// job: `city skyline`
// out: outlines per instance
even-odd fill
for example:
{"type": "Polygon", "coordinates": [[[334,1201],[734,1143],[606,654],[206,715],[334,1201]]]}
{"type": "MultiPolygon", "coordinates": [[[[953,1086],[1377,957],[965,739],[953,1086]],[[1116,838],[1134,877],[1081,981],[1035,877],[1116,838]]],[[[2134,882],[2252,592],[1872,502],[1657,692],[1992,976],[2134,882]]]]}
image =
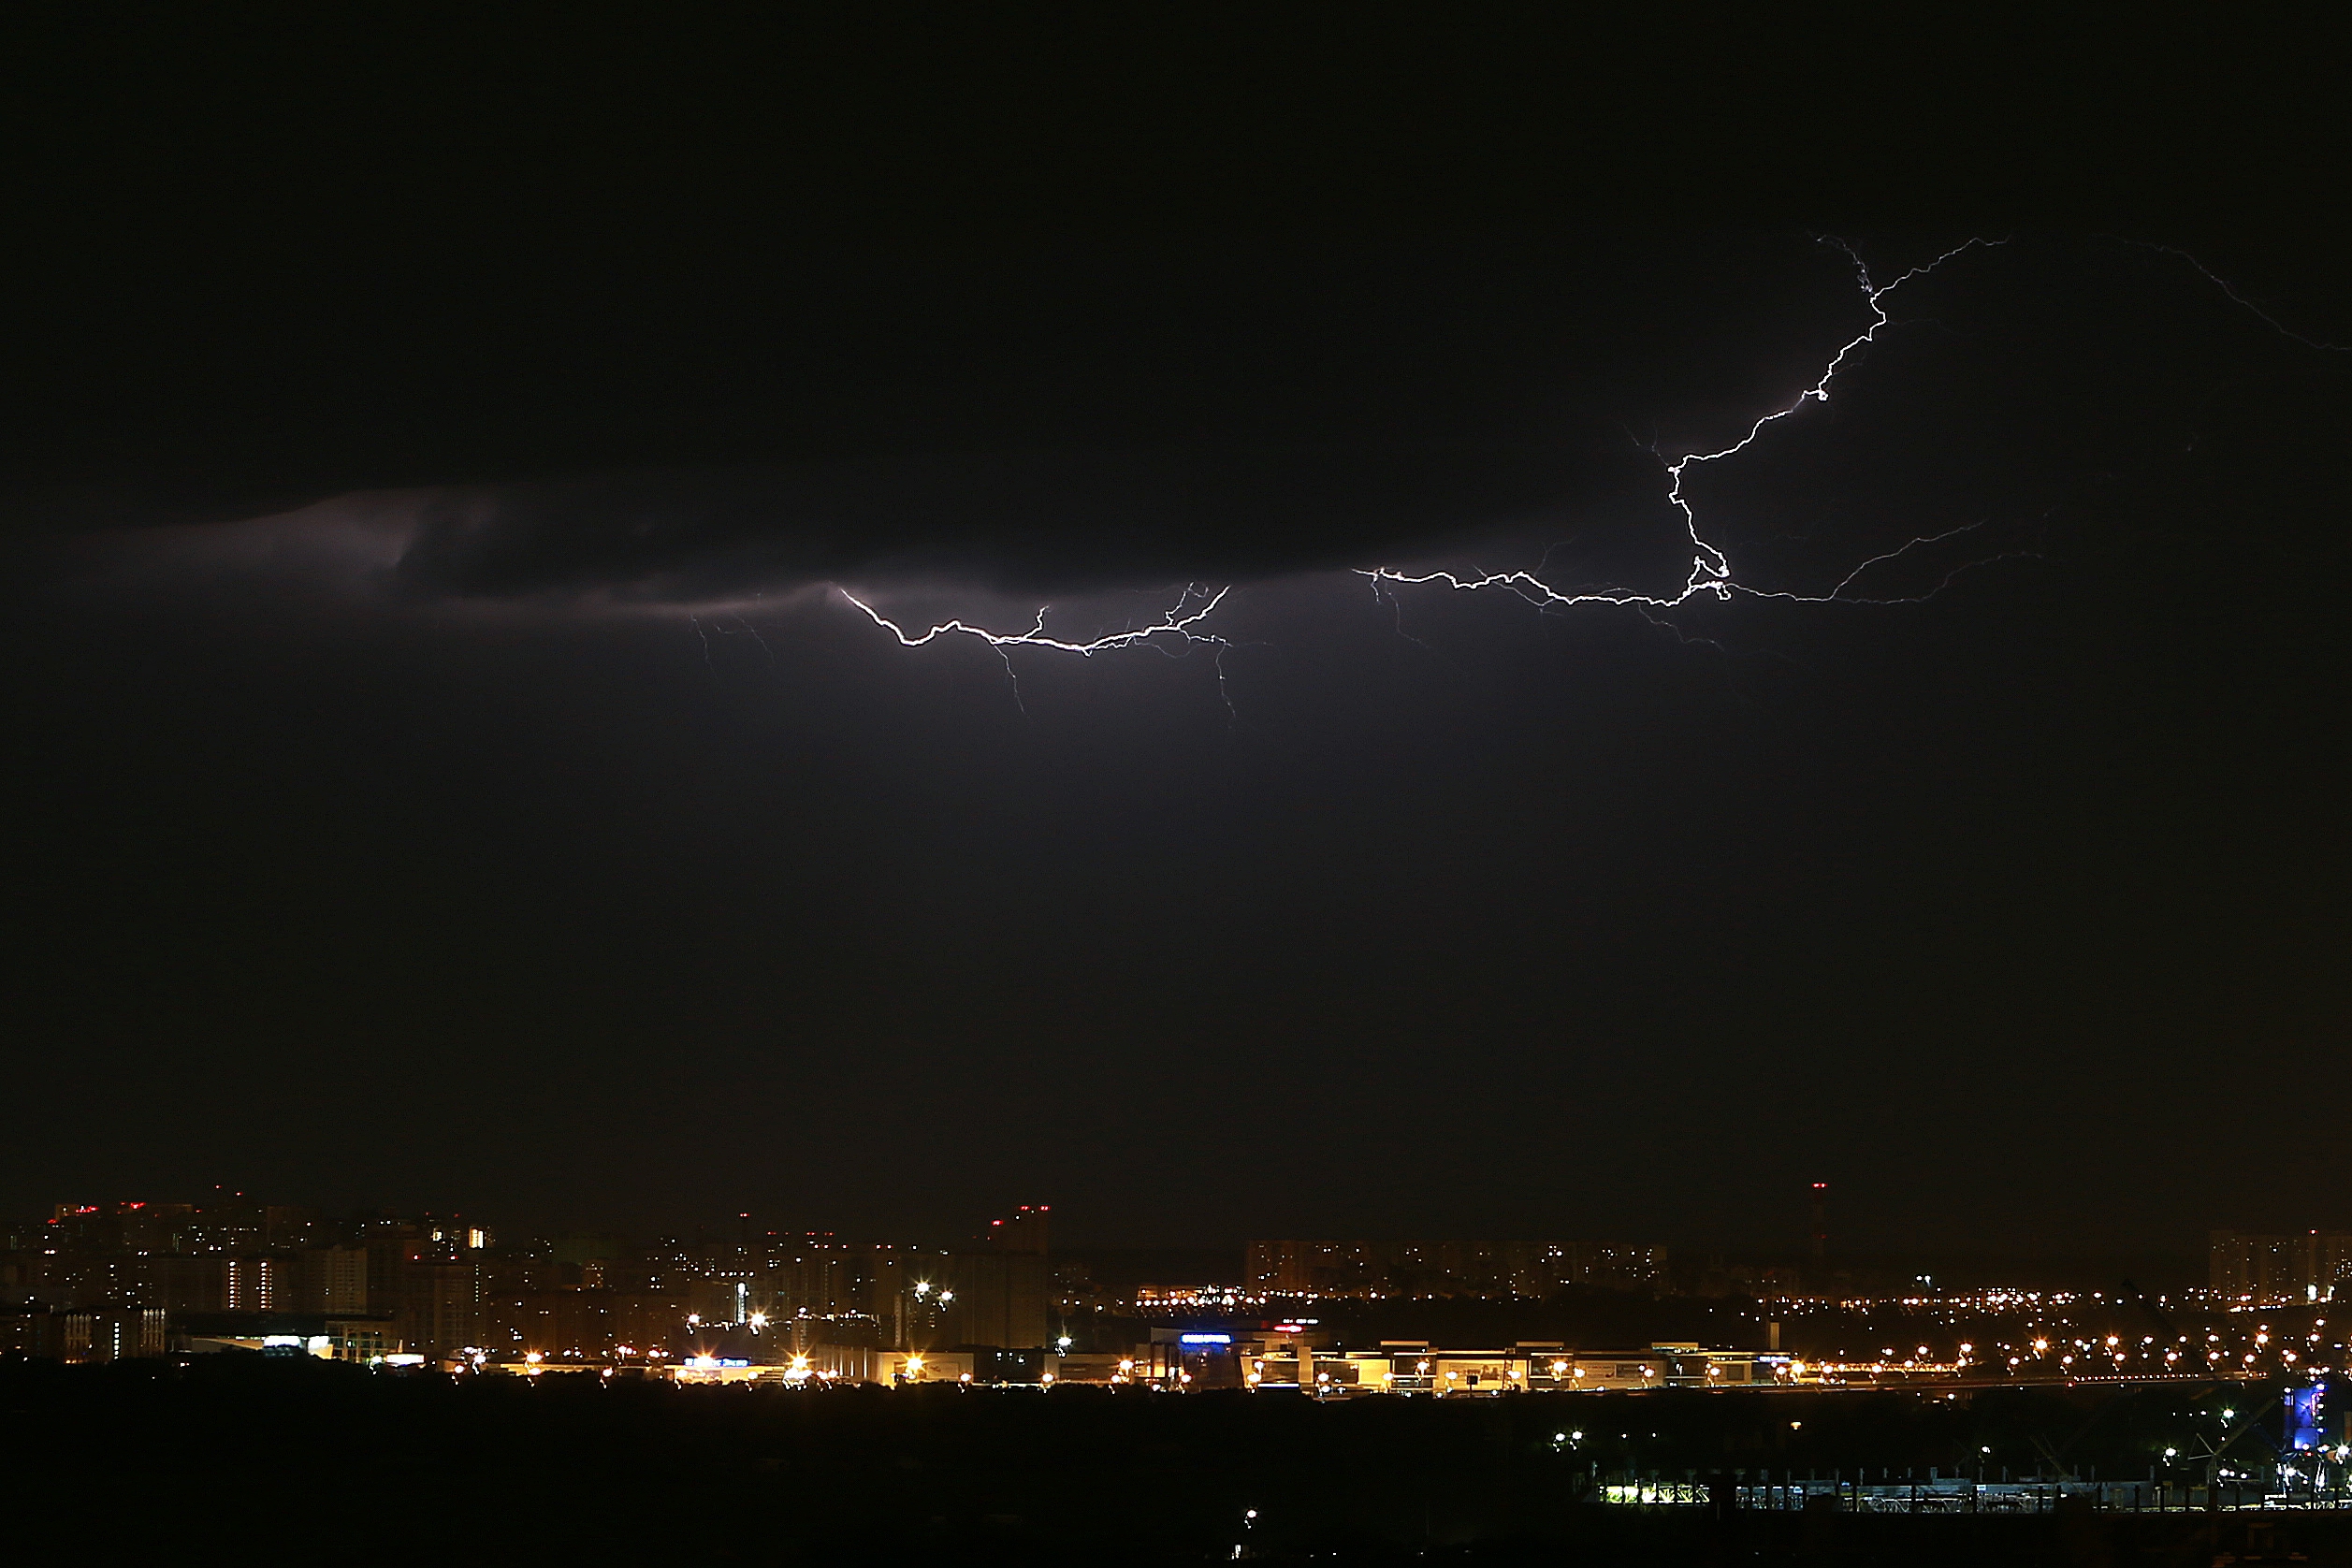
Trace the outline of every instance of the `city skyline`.
{"type": "Polygon", "coordinates": [[[0,1357],[193,1366],[192,1357],[297,1357],[464,1376],[585,1373],[708,1383],[1144,1387],[1169,1393],[1298,1391],[1320,1400],[1692,1389],[1955,1389],[2328,1379],[2346,1347],[2330,1321],[2352,1297],[2352,1233],[2212,1233],[2204,1285],[2043,1289],[1887,1272],[1823,1256],[1759,1268],[1672,1259],[1664,1247],[1586,1241],[1251,1240],[1233,1267],[1142,1279],[1116,1252],[1054,1249],[1050,1205],[1024,1205],[975,1226],[946,1248],[759,1227],[740,1212],[731,1234],[501,1236],[454,1216],[332,1215],[228,1194],[205,1201],[62,1205],[44,1221],[0,1227],[0,1357]]]}
{"type": "MultiPolygon", "coordinates": [[[[1754,1274],[1810,1276],[1835,1268],[1885,1280],[1912,1278],[1919,1270],[1978,1284],[2069,1282],[2086,1285],[2121,1276],[2182,1283],[2204,1279],[2225,1237],[2241,1251],[2239,1269],[2252,1278],[2330,1266],[2305,1256],[2317,1238],[2346,1234],[2327,1224],[2325,1198],[2234,1216],[2235,1224],[2179,1229],[2153,1244],[2133,1246],[1923,1245],[1915,1236],[1852,1235],[1828,1202],[1827,1183],[1804,1183],[1783,1196],[1779,1224],[1732,1235],[1685,1222],[1636,1231],[1625,1225],[1533,1227],[1509,1241],[1510,1227],[1473,1226],[1452,1234],[1392,1223],[1372,1225],[1355,1241],[1317,1241],[1314,1246],[1389,1249],[1458,1245],[1461,1236],[1487,1236],[1481,1246],[1574,1246],[1591,1250],[1586,1268],[1650,1254],[1692,1268],[1702,1259],[1754,1274]],[[1579,1238],[1573,1242],[1528,1241],[1544,1233],[1579,1238]]],[[[695,1238],[716,1244],[739,1235],[835,1238],[950,1250],[989,1241],[992,1212],[1018,1215],[1034,1206],[970,1207],[958,1219],[937,1210],[851,1222],[809,1202],[760,1210],[723,1208],[676,1219],[563,1204],[555,1215],[463,1205],[435,1209],[383,1203],[334,1204],[266,1202],[224,1185],[173,1199],[68,1198],[45,1205],[45,1215],[13,1221],[18,1227],[132,1208],[190,1212],[213,1205],[356,1223],[380,1217],[473,1227],[509,1240],[598,1236],[636,1241],[695,1238]]],[[[1116,1258],[1221,1259],[1216,1277],[1224,1284],[1253,1277],[1267,1227],[1246,1227],[1220,1235],[1187,1228],[1172,1235],[1139,1233],[1096,1204],[1064,1202],[1054,1222],[1059,1250],[1116,1258]]]]}
{"type": "MultiPolygon", "coordinates": [[[[900,1248],[911,1256],[948,1256],[973,1249],[1116,1261],[1132,1285],[1210,1285],[1261,1294],[1336,1297],[1416,1293],[1414,1279],[1452,1281],[1428,1289],[1534,1298],[1571,1284],[1662,1292],[1793,1289],[1833,1295],[1845,1286],[2000,1287],[2019,1284],[1983,1258],[1965,1258],[1962,1272],[1914,1272],[1938,1259],[1856,1253],[1832,1238],[1824,1183],[1805,1190],[1809,1223],[1801,1246],[1789,1240],[1738,1249],[1684,1249],[1618,1234],[1551,1240],[1411,1236],[1390,1229],[1357,1239],[1243,1237],[1211,1243],[1138,1244],[1068,1233],[1067,1206],[1048,1247],[1052,1204],[1022,1204],[995,1216],[854,1231],[739,1211],[688,1227],[643,1230],[615,1224],[553,1227],[489,1221],[479,1211],[418,1212],[370,1206],[339,1212],[222,1189],[189,1198],[57,1202],[46,1216],[9,1221],[6,1233],[18,1255],[58,1244],[57,1238],[98,1238],[106,1247],[153,1255],[296,1254],[338,1244],[370,1228],[398,1227],[469,1250],[568,1256],[583,1249],[688,1248],[705,1257],[780,1248],[900,1248]]],[[[2352,1232],[2310,1227],[2299,1229],[2214,1228],[2196,1239],[2195,1270],[2212,1291],[2265,1300],[2316,1299],[2340,1280],[2352,1285],[2352,1232]]],[[[2082,1283],[2100,1279],[2109,1258],[2079,1255],[2068,1259],[2082,1283]]]]}

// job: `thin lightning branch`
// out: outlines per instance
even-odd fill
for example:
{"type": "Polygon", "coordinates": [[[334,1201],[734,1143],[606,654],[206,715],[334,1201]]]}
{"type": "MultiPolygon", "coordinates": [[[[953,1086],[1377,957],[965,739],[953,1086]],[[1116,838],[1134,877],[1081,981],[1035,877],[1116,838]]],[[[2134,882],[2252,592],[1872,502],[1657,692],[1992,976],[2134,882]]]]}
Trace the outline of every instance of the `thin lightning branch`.
{"type": "Polygon", "coordinates": [[[738,624],[749,634],[761,648],[772,670],[777,662],[772,651],[762,636],[754,626],[738,614],[738,624]]]}
{"type": "Polygon", "coordinates": [[[1010,657],[1009,648],[999,645],[995,649],[1003,665],[1016,707],[1024,719],[1028,717],[1017,673],[1010,657]]]}
{"type": "Polygon", "coordinates": [[[2180,259],[2212,283],[2230,300],[2255,316],[2281,335],[2318,351],[2339,354],[2352,353],[2352,347],[2315,339],[2288,328],[2247,297],[2229,282],[2214,272],[2194,254],[2175,247],[2144,241],[2126,241],[2180,259]]]}
{"type": "Polygon", "coordinates": [[[1973,531],[1982,527],[1986,520],[1981,518],[1976,522],[1958,526],[1942,533],[1915,538],[1894,549],[1867,559],[1859,564],[1831,590],[1831,598],[1839,595],[1857,578],[1873,566],[1897,559],[1915,547],[1938,543],[1973,531]]]}
{"type": "MultiPolygon", "coordinates": [[[[1936,534],[1915,537],[1891,550],[1868,558],[1854,568],[1826,595],[1806,595],[1785,590],[1766,590],[1734,584],[1735,590],[1751,597],[1803,603],[1838,602],[1861,604],[1887,604],[1923,603],[1938,592],[1962,572],[1977,565],[1989,564],[1988,560],[1970,561],[1955,569],[1925,594],[1887,599],[1850,597],[1845,590],[1872,567],[1899,559],[1916,548],[1969,534],[1985,526],[1990,518],[1982,518],[1936,534]]],[[[2036,552],[2012,550],[1991,559],[2019,559],[2033,556],[2036,552]]]]}
{"type": "Polygon", "coordinates": [[[1391,610],[1396,634],[1401,638],[1434,654],[1435,650],[1421,639],[1405,631],[1402,619],[1402,603],[1400,596],[1384,590],[1380,577],[1372,573],[1365,573],[1369,578],[1372,593],[1376,602],[1385,602],[1391,610]]]}

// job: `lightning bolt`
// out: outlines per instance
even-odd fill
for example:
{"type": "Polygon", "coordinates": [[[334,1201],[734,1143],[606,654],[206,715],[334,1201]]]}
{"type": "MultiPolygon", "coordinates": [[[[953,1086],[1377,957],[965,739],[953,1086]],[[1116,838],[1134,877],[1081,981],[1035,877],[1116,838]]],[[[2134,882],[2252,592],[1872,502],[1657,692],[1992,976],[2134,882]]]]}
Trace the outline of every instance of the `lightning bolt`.
{"type": "MultiPolygon", "coordinates": [[[[1593,604],[1629,607],[1672,631],[1672,624],[1659,616],[1704,597],[1720,603],[1740,597],[1804,603],[1895,604],[1924,603],[1967,571],[2033,554],[2021,548],[1962,562],[1924,592],[1896,598],[1865,597],[1852,590],[1871,570],[1982,528],[1989,518],[1915,537],[1859,562],[1824,593],[1757,587],[1737,579],[1724,550],[1706,538],[1686,486],[1694,470],[1734,459],[1811,404],[1829,402],[1834,385],[1851,358],[1896,323],[1886,303],[1904,285],[1937,272],[1965,255],[2011,242],[1974,237],[1880,284],[1853,246],[1835,237],[1821,238],[1850,259],[1870,317],[1868,325],[1836,349],[1819,377],[1787,403],[1759,415],[1737,440],[1717,449],[1687,452],[1664,463],[1665,499],[1679,515],[1691,549],[1690,573],[1671,591],[1644,592],[1615,587],[1563,588],[1546,577],[1549,552],[1534,570],[1409,572],[1393,567],[1356,568],[1376,597],[1396,605],[1396,588],[1436,585],[1459,592],[1497,591],[1511,594],[1546,612],[1593,604]]],[[[952,635],[970,636],[997,649],[1011,675],[1010,649],[1033,646],[1083,656],[1167,642],[1215,646],[1219,682],[1229,710],[1222,654],[1238,645],[1202,626],[1232,591],[1191,583],[1155,622],[1082,640],[1053,635],[1045,630],[1049,606],[1040,607],[1027,632],[997,632],[956,617],[914,633],[857,595],[836,586],[836,592],[908,648],[952,635]]],[[[2293,341],[2334,354],[2352,350],[2290,330],[2193,255],[2171,247],[2127,241],[2180,259],[2235,304],[2293,341]]]]}
{"type": "Polygon", "coordinates": [[[1646,611],[1673,610],[1705,594],[1720,603],[1739,594],[1805,603],[1827,603],[1845,599],[1847,589],[1866,571],[1919,548],[1975,530],[1981,523],[1915,538],[1859,564],[1825,594],[1810,595],[1786,590],[1760,589],[1736,581],[1724,551],[1702,536],[1696,511],[1684,489],[1693,469],[1737,457],[1758,442],[1770,428],[1793,416],[1810,403],[1827,403],[1833,384],[1851,357],[1894,323],[1884,302],[1901,285],[1932,273],[1966,253],[2008,242],[1973,238],[1884,284],[1875,283],[1862,257],[1843,240],[1827,240],[1851,260],[1872,321],[1834,353],[1820,377],[1787,404],[1760,415],[1738,440],[1719,449],[1686,453],[1666,464],[1667,501],[1680,515],[1693,551],[1690,573],[1678,588],[1669,593],[1645,593],[1611,588],[1566,591],[1546,581],[1538,569],[1478,573],[1468,575],[1442,570],[1412,574],[1393,568],[1357,569],[1378,596],[1387,588],[1441,584],[1457,591],[1503,590],[1548,611],[1593,603],[1633,607],[1646,611]]]}
{"type": "Polygon", "coordinates": [[[920,633],[912,632],[849,590],[835,587],[841,597],[895,637],[904,647],[918,647],[950,634],[970,636],[993,647],[1002,661],[1017,708],[1027,714],[1010,651],[1016,647],[1039,647],[1088,657],[1099,653],[1151,644],[1158,639],[1212,647],[1219,694],[1234,722],[1240,719],[1229,685],[1224,656],[1239,645],[1219,634],[1197,629],[1231,593],[1230,584],[1212,590],[1198,584],[1187,584],[1174,604],[1155,621],[1081,641],[1049,635],[1045,626],[1051,605],[1038,607],[1031,629],[1019,632],[999,632],[956,618],[933,625],[920,633]]]}
{"type": "Polygon", "coordinates": [[[957,618],[939,623],[916,635],[848,589],[835,588],[841,597],[896,637],[903,646],[917,648],[947,635],[967,635],[1001,651],[1015,647],[1039,647],[1085,656],[1143,645],[1161,637],[1227,648],[1232,645],[1221,635],[1195,630],[1231,592],[1230,585],[1212,590],[1196,584],[1186,585],[1175,603],[1159,620],[1143,627],[1126,629],[1081,641],[1049,635],[1044,627],[1051,605],[1038,607],[1032,628],[1024,632],[998,632],[957,618]]]}

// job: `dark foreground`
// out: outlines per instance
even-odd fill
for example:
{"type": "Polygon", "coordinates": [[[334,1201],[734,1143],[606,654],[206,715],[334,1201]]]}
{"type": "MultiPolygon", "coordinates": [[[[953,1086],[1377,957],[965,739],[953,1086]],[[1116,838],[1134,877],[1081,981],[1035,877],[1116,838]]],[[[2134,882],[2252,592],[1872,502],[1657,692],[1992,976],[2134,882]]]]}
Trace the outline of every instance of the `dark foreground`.
{"type": "Polygon", "coordinates": [[[0,1365],[0,1500],[15,1539],[62,1544],[81,1562],[200,1561],[225,1555],[356,1562],[1194,1563],[1247,1557],[1270,1561],[1520,1563],[2046,1563],[2143,1565],[2268,1561],[2352,1564],[2352,1514],[2134,1514],[2069,1509],[2024,1517],[1631,1509],[1590,1501],[1596,1469],[1630,1464],[1680,1476],[1853,1465],[1950,1466],[1957,1454],[2054,1442],[2103,1456],[2112,1477],[2176,1412],[2040,1394],[1983,1395],[1962,1406],[1893,1395],[1534,1396],[1479,1401],[1372,1400],[1325,1406],[1267,1396],[1164,1396],[1080,1388],[1037,1391],[695,1389],[551,1376],[537,1383],[374,1374],[329,1364],[214,1357],[193,1367],[0,1365]]]}

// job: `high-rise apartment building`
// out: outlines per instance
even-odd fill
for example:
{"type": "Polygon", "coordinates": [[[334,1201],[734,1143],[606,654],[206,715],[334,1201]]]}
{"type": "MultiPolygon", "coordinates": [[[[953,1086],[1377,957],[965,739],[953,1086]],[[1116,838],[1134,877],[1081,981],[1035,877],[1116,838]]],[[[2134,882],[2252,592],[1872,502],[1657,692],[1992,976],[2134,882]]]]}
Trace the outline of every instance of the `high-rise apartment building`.
{"type": "Polygon", "coordinates": [[[2341,1294],[2352,1295],[2352,1232],[2249,1233],[2214,1229],[2209,1236],[2209,1285],[2216,1293],[2265,1302],[2328,1300],[2341,1294]]]}
{"type": "Polygon", "coordinates": [[[1009,1217],[992,1222],[986,1233],[990,1250],[961,1253],[951,1257],[944,1310],[946,1329],[951,1343],[1004,1349],[1042,1349],[1048,1342],[1052,1283],[1048,1249],[1048,1207],[1024,1205],[1009,1217]]]}
{"type": "Polygon", "coordinates": [[[221,1301],[225,1311],[264,1313],[288,1311],[297,1305],[297,1289],[294,1275],[298,1271],[292,1257],[266,1256],[231,1256],[221,1260],[221,1301]]]}
{"type": "Polygon", "coordinates": [[[105,1362],[162,1355],[166,1348],[168,1314],[160,1309],[135,1307],[104,1307],[63,1315],[59,1357],[69,1362],[105,1362]]]}
{"type": "Polygon", "coordinates": [[[447,1356],[479,1343],[480,1271],[474,1260],[449,1262],[417,1262],[405,1265],[401,1275],[399,1317],[400,1335],[408,1349],[430,1356],[447,1356]]]}
{"type": "Polygon", "coordinates": [[[300,1273],[297,1285],[299,1310],[330,1314],[355,1314],[368,1312],[368,1255],[363,1247],[317,1248],[296,1255],[294,1261],[300,1273]]]}
{"type": "Polygon", "coordinates": [[[951,1344],[1007,1349],[1041,1349],[1047,1344],[1050,1278],[1048,1260],[1042,1253],[962,1253],[951,1258],[951,1299],[946,1302],[946,1325],[951,1344]]]}

